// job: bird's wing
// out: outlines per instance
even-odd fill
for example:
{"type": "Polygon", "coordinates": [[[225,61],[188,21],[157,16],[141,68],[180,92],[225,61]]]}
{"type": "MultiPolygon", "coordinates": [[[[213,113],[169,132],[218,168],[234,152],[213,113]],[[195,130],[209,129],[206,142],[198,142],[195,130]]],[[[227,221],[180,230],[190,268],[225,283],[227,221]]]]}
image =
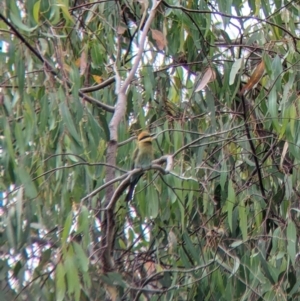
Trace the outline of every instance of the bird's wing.
{"type": "Polygon", "coordinates": [[[132,161],[131,169],[134,169],[135,167],[135,163],[138,153],[138,149],[137,147],[134,151],[132,158],[133,158],[132,161]]]}

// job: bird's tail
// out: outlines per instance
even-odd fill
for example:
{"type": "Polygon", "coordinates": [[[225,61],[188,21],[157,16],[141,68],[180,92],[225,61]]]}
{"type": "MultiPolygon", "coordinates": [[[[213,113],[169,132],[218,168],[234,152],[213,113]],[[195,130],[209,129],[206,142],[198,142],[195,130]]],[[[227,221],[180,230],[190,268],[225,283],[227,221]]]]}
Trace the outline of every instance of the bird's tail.
{"type": "Polygon", "coordinates": [[[127,202],[131,201],[132,197],[133,199],[133,195],[135,188],[135,184],[133,183],[131,183],[129,187],[129,188],[125,201],[127,202]]]}
{"type": "Polygon", "coordinates": [[[139,180],[143,174],[143,173],[139,175],[134,179],[132,179],[130,183],[128,192],[126,197],[125,200],[127,202],[131,201],[134,195],[135,188],[139,180]]]}

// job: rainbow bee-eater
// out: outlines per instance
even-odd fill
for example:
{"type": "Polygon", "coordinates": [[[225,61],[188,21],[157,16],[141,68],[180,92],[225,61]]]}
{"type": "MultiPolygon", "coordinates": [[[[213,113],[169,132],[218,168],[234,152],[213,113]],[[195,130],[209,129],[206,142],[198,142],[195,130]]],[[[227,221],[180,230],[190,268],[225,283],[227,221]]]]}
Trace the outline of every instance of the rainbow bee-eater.
{"type": "MultiPolygon", "coordinates": [[[[150,166],[152,161],[154,157],[153,152],[152,140],[153,140],[149,132],[145,131],[143,131],[138,135],[137,140],[137,146],[134,152],[133,157],[132,169],[139,168],[146,168],[150,166]]],[[[140,173],[135,174],[131,177],[130,182],[128,193],[126,197],[126,202],[130,201],[133,197],[134,190],[139,180],[144,173],[142,170],[140,173]]]]}

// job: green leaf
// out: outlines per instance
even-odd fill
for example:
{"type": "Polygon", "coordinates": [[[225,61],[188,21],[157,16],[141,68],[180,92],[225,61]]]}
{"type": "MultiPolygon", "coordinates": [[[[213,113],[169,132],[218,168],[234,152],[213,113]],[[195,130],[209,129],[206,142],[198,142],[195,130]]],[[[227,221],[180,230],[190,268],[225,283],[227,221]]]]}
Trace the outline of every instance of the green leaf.
{"type": "Polygon", "coordinates": [[[70,231],[72,223],[72,212],[70,212],[67,217],[65,221],[63,230],[61,238],[61,240],[63,244],[66,243],[69,236],[70,231]]]}
{"type": "Polygon", "coordinates": [[[9,244],[10,248],[17,249],[17,245],[16,241],[17,241],[15,234],[14,228],[13,226],[15,222],[15,210],[13,207],[8,209],[8,216],[6,222],[6,232],[7,240],[9,244]]]}
{"type": "Polygon", "coordinates": [[[277,96],[276,91],[274,88],[270,91],[268,99],[268,106],[269,112],[271,116],[272,119],[272,123],[277,131],[278,132],[280,132],[280,128],[278,120],[278,113],[277,96]]]}
{"type": "Polygon", "coordinates": [[[142,72],[144,85],[145,89],[146,99],[153,99],[154,88],[153,87],[154,79],[153,70],[150,66],[146,66],[148,67],[143,68],[142,72]]]}
{"type": "Polygon", "coordinates": [[[24,92],[25,74],[25,62],[22,56],[19,56],[17,60],[16,68],[16,72],[18,80],[18,88],[20,95],[22,95],[23,97],[24,92]]]}
{"type": "Polygon", "coordinates": [[[186,249],[191,253],[193,260],[195,260],[195,262],[199,262],[199,256],[200,256],[199,252],[194,245],[190,239],[189,235],[185,232],[183,234],[183,239],[186,245],[186,249]]]}
{"type": "Polygon", "coordinates": [[[272,62],[272,79],[276,81],[275,84],[276,91],[279,92],[282,90],[282,84],[281,80],[282,70],[282,63],[280,57],[277,55],[276,55],[272,62]]]}
{"type": "Polygon", "coordinates": [[[215,109],[216,107],[214,98],[209,89],[206,93],[207,93],[206,99],[208,107],[208,110],[210,115],[212,131],[215,132],[216,130],[217,123],[216,122],[215,109]]]}
{"type": "Polygon", "coordinates": [[[82,248],[78,243],[74,242],[72,243],[74,248],[75,254],[77,260],[76,261],[79,268],[82,272],[87,272],[88,270],[89,264],[89,260],[82,248]]]}
{"type": "MultiPolygon", "coordinates": [[[[73,293],[77,296],[79,288],[79,292],[81,287],[79,279],[77,267],[75,259],[74,252],[72,245],[69,245],[68,251],[65,256],[64,265],[66,273],[67,285],[67,292],[70,297],[73,293]]],[[[78,300],[76,296],[75,300],[78,300]]]]}
{"type": "Polygon", "coordinates": [[[61,301],[65,300],[66,287],[65,278],[65,269],[62,263],[58,263],[58,264],[55,271],[56,271],[55,275],[56,293],[56,299],[57,301],[61,301]]]}
{"type": "Polygon", "coordinates": [[[231,244],[230,243],[230,247],[235,248],[243,244],[245,242],[242,240],[238,240],[236,241],[231,244]]]}
{"type": "Polygon", "coordinates": [[[231,85],[235,82],[235,78],[237,74],[243,65],[244,63],[244,59],[242,58],[240,58],[236,60],[235,61],[232,66],[229,79],[229,85],[231,85]]]}
{"type": "Polygon", "coordinates": [[[4,123],[4,127],[5,145],[9,155],[12,160],[11,160],[14,164],[15,166],[15,157],[14,146],[13,148],[11,133],[9,125],[5,121],[4,123]]]}
{"type": "Polygon", "coordinates": [[[69,12],[68,8],[65,3],[64,4],[62,0],[57,0],[56,6],[60,8],[66,21],[70,21],[71,25],[72,23],[73,25],[74,21],[72,17],[69,12]]]}
{"type": "Polygon", "coordinates": [[[16,173],[18,176],[21,182],[24,186],[25,191],[25,195],[31,199],[33,199],[37,197],[38,193],[36,189],[35,185],[32,180],[29,174],[24,167],[20,167],[20,166],[16,168],[16,173]]]}
{"type": "Polygon", "coordinates": [[[107,116],[101,113],[99,115],[99,122],[105,134],[105,137],[102,137],[107,141],[109,141],[110,136],[109,132],[109,128],[107,120],[107,116]]]}
{"type": "Polygon", "coordinates": [[[18,149],[21,155],[22,153],[22,156],[25,152],[24,135],[22,131],[21,125],[18,123],[16,123],[15,126],[15,136],[17,143],[18,149]]]}
{"type": "Polygon", "coordinates": [[[259,229],[261,226],[263,219],[262,209],[261,204],[258,200],[255,200],[254,203],[254,211],[255,221],[257,229],[259,229]]]}
{"type": "MultiPolygon", "coordinates": [[[[80,103],[78,95],[79,94],[79,90],[81,86],[80,76],[78,67],[73,64],[70,71],[70,78],[72,82],[72,90],[73,98],[75,99],[75,103],[79,102],[80,103]]],[[[84,109],[79,110],[82,112],[83,110],[84,109]]]]}
{"type": "Polygon", "coordinates": [[[295,265],[296,253],[297,237],[297,233],[295,225],[293,221],[289,220],[286,232],[287,238],[287,250],[293,265],[295,265]]]}
{"type": "Polygon", "coordinates": [[[16,14],[12,13],[11,12],[10,17],[11,19],[13,24],[15,24],[18,28],[27,32],[32,32],[38,28],[38,26],[32,27],[31,28],[24,24],[23,24],[21,20],[16,14]]]}
{"type": "Polygon", "coordinates": [[[180,248],[179,250],[179,254],[180,258],[179,256],[181,262],[185,268],[191,268],[192,264],[191,266],[191,263],[188,258],[183,248],[180,248]]]}
{"type": "Polygon", "coordinates": [[[89,213],[87,207],[83,205],[80,210],[79,216],[78,218],[77,229],[77,233],[88,233],[89,227],[89,213]]]}
{"type": "MultiPolygon", "coordinates": [[[[21,241],[22,235],[22,230],[24,226],[22,223],[23,208],[23,202],[24,202],[23,198],[23,194],[24,190],[21,186],[17,193],[16,198],[16,209],[17,227],[17,240],[18,242],[21,241]]],[[[24,233],[23,234],[24,236],[24,233]]]]}
{"type": "Polygon", "coordinates": [[[33,7],[33,17],[36,23],[39,23],[39,19],[40,9],[41,0],[37,0],[39,1],[36,1],[33,7]]]}
{"type": "Polygon", "coordinates": [[[155,195],[155,191],[154,193],[153,189],[148,189],[147,193],[148,195],[147,199],[146,200],[148,207],[147,205],[148,216],[154,219],[155,218],[156,218],[159,212],[159,201],[157,197],[155,195]]]}
{"type": "Polygon", "coordinates": [[[234,276],[235,274],[238,270],[240,266],[240,259],[236,256],[233,257],[234,261],[234,265],[231,271],[230,277],[234,276]]]}
{"type": "Polygon", "coordinates": [[[121,274],[113,272],[111,272],[107,274],[110,279],[112,280],[114,285],[119,285],[123,287],[126,287],[126,283],[125,283],[121,274]]]}
{"type": "Polygon", "coordinates": [[[225,184],[227,180],[228,173],[227,166],[227,162],[224,157],[224,160],[223,158],[221,168],[220,175],[220,181],[221,189],[224,191],[225,184]]]}
{"type": "MultiPolygon", "coordinates": [[[[55,5],[51,5],[50,13],[49,16],[50,16],[49,21],[52,23],[50,24],[56,25],[61,20],[61,16],[59,7],[55,5]]],[[[49,1],[46,2],[49,3],[49,1]]],[[[48,9],[45,10],[48,11],[48,9]]]]}
{"type": "Polygon", "coordinates": [[[242,234],[243,240],[246,241],[247,239],[247,214],[246,205],[244,201],[243,201],[238,204],[239,213],[239,224],[242,234]]]}
{"type": "Polygon", "coordinates": [[[44,133],[48,122],[48,120],[50,113],[49,108],[47,95],[46,94],[41,98],[40,103],[41,107],[40,118],[39,129],[40,133],[44,133]]]}
{"type": "Polygon", "coordinates": [[[101,66],[103,63],[103,50],[101,44],[94,42],[91,46],[91,52],[92,64],[94,64],[96,66],[101,66]]]}
{"type": "Polygon", "coordinates": [[[229,227],[232,233],[233,229],[233,210],[235,203],[235,194],[232,181],[230,179],[228,182],[228,197],[226,203],[226,207],[228,215],[228,221],[229,227]]]}
{"type": "MultiPolygon", "coordinates": [[[[289,292],[289,296],[293,296],[294,294],[298,295],[299,291],[300,283],[300,281],[296,281],[296,282],[295,284],[289,292]]],[[[291,300],[293,300],[292,298],[291,300]]]]}
{"type": "Polygon", "coordinates": [[[60,104],[60,108],[64,123],[72,136],[80,146],[81,142],[81,141],[78,133],[76,128],[69,110],[65,102],[63,102],[60,104]]]}

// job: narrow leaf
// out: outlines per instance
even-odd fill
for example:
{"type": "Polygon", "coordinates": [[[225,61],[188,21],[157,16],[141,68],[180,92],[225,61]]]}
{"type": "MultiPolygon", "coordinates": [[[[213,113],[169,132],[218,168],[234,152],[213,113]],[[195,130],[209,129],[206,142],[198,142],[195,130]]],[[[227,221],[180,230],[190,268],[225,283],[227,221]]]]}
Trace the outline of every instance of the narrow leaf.
{"type": "Polygon", "coordinates": [[[77,260],[76,261],[79,268],[82,272],[86,272],[88,271],[89,261],[87,256],[80,245],[75,242],[73,242],[74,252],[75,250],[75,255],[77,260]]]}
{"type": "Polygon", "coordinates": [[[272,123],[277,131],[280,132],[280,126],[278,120],[278,109],[277,98],[277,94],[275,88],[273,87],[269,94],[268,101],[268,110],[272,118],[272,123]]]}
{"type": "Polygon", "coordinates": [[[196,92],[200,91],[206,87],[208,83],[214,81],[216,78],[216,74],[214,70],[210,67],[206,69],[195,90],[195,92],[196,92]]]}
{"type": "Polygon", "coordinates": [[[283,165],[284,159],[287,153],[289,144],[288,141],[285,141],[283,149],[281,154],[280,165],[280,170],[283,170],[283,165]]]}
{"type": "Polygon", "coordinates": [[[36,2],[33,7],[33,17],[36,23],[39,23],[39,18],[40,8],[41,0],[40,0],[36,2]]]}
{"type": "Polygon", "coordinates": [[[229,81],[229,85],[232,85],[234,83],[235,79],[236,76],[240,69],[243,64],[243,58],[240,58],[236,60],[233,64],[231,69],[229,81]]]}
{"type": "Polygon", "coordinates": [[[288,224],[287,231],[286,230],[287,236],[287,250],[293,264],[293,265],[295,264],[296,254],[296,242],[297,244],[296,228],[294,222],[290,220],[288,224]]]}
{"type": "Polygon", "coordinates": [[[235,202],[235,193],[233,188],[233,184],[231,180],[230,180],[228,184],[228,198],[226,204],[228,215],[228,219],[229,227],[232,233],[233,229],[233,209],[235,202]]]}
{"type": "Polygon", "coordinates": [[[62,234],[62,238],[61,236],[62,243],[65,243],[66,242],[69,235],[70,229],[71,229],[72,219],[72,213],[70,213],[67,217],[65,222],[64,224],[64,228],[62,234]]]}
{"type": "Polygon", "coordinates": [[[29,174],[25,169],[24,167],[18,167],[17,169],[17,173],[21,182],[24,186],[25,190],[25,195],[30,198],[32,199],[37,197],[38,194],[35,186],[29,174]]]}
{"type": "Polygon", "coordinates": [[[263,75],[265,71],[265,66],[264,61],[261,61],[255,69],[250,78],[247,84],[243,86],[243,87],[240,93],[243,94],[251,89],[259,82],[263,75]]]}
{"type": "Polygon", "coordinates": [[[244,201],[243,201],[239,203],[238,212],[239,210],[239,224],[242,234],[243,240],[246,241],[247,237],[247,219],[246,206],[244,201]]]}
{"type": "Polygon", "coordinates": [[[66,126],[68,129],[73,138],[80,144],[81,141],[76,129],[76,128],[71,115],[68,108],[64,102],[63,102],[60,104],[60,108],[62,116],[66,126]]]}
{"type": "Polygon", "coordinates": [[[87,65],[87,51],[88,50],[84,49],[81,54],[80,61],[80,76],[84,75],[86,71],[87,65]]]}
{"type": "Polygon", "coordinates": [[[55,282],[56,284],[56,299],[57,301],[61,301],[65,300],[66,287],[65,278],[65,270],[62,264],[60,263],[59,262],[56,268],[55,282]]]}
{"type": "Polygon", "coordinates": [[[59,3],[55,4],[62,10],[62,13],[65,18],[66,21],[70,21],[71,25],[72,23],[73,25],[74,21],[72,17],[69,12],[68,7],[62,2],[64,1],[59,0],[57,1],[62,3],[59,3]]]}
{"type": "Polygon", "coordinates": [[[230,275],[229,278],[233,276],[238,270],[240,266],[240,259],[236,256],[233,257],[234,261],[234,265],[230,275]]]}
{"type": "Polygon", "coordinates": [[[164,35],[161,31],[153,29],[151,29],[152,38],[156,41],[157,46],[159,50],[163,50],[166,46],[167,45],[167,41],[164,35]]]}
{"type": "Polygon", "coordinates": [[[80,287],[80,282],[74,254],[74,251],[71,245],[70,247],[69,245],[68,252],[65,259],[64,265],[66,273],[67,285],[67,291],[69,296],[74,293],[75,295],[75,300],[78,300],[78,290],[78,288],[80,292],[81,285],[80,287]]]}
{"type": "Polygon", "coordinates": [[[18,27],[18,28],[27,32],[31,32],[37,29],[38,26],[33,27],[31,28],[26,25],[22,23],[21,19],[17,18],[19,17],[12,13],[11,12],[10,16],[12,23],[18,27]]]}
{"type": "Polygon", "coordinates": [[[77,233],[86,233],[89,229],[89,213],[87,207],[83,205],[81,208],[78,219],[78,224],[77,233]]]}

